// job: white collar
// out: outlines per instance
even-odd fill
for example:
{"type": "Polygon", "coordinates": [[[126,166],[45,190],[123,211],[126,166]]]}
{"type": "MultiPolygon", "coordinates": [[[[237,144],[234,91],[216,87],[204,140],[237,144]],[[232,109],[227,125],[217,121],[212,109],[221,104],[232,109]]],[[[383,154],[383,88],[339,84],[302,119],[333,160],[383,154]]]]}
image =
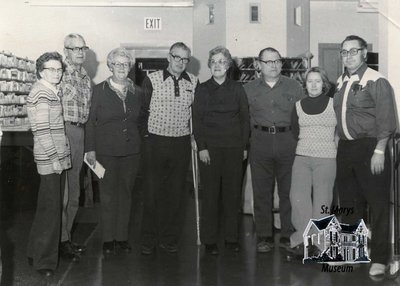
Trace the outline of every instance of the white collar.
{"type": "Polygon", "coordinates": [[[42,84],[51,90],[57,95],[59,90],[59,87],[57,86],[55,86],[42,78],[38,81],[42,84]]]}

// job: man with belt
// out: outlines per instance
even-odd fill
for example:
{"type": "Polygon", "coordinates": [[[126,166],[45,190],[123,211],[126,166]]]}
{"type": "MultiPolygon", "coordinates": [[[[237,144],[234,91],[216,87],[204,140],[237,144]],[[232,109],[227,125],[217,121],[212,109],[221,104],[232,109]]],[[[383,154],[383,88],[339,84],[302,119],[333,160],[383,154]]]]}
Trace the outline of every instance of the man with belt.
{"type": "Polygon", "coordinates": [[[291,170],[295,155],[296,141],[290,131],[291,113],[296,102],[303,97],[303,92],[299,83],[295,80],[281,75],[282,63],[280,54],[276,49],[269,47],[260,51],[256,64],[261,72],[261,77],[245,85],[245,89],[248,97],[250,118],[252,127],[250,145],[250,162],[254,202],[254,214],[257,239],[257,252],[262,253],[271,251],[274,245],[273,234],[273,196],[275,180],[277,181],[279,198],[279,208],[281,223],[280,245],[287,248],[290,244],[289,238],[293,229],[291,223],[291,208],[289,196],[291,181],[291,170]]]}
{"type": "Polygon", "coordinates": [[[91,96],[91,81],[86,71],[82,66],[86,58],[86,53],[89,49],[86,45],[84,38],[78,34],[70,34],[65,37],[64,43],[65,63],[65,69],[60,86],[61,85],[63,112],[65,123],[65,131],[70,144],[72,168],[67,171],[67,189],[64,194],[60,256],[75,261],[79,261],[79,253],[86,251],[86,246],[76,244],[71,241],[71,230],[79,206],[80,186],[80,172],[83,164],[84,148],[84,126],[88,118],[91,96]]]}
{"type": "Polygon", "coordinates": [[[370,255],[372,262],[369,273],[372,276],[384,275],[386,266],[390,257],[389,238],[389,208],[391,167],[390,156],[387,144],[389,139],[395,131],[396,125],[393,90],[389,82],[378,72],[368,67],[366,63],[367,49],[367,44],[365,40],[355,35],[350,35],[342,42],[340,53],[345,70],[337,82],[337,90],[334,96],[334,105],[338,123],[337,129],[340,140],[338,145],[337,160],[337,171],[336,182],[339,194],[340,206],[352,210],[349,214],[342,216],[342,222],[353,224],[363,217],[366,202],[372,214],[371,228],[372,234],[370,255]]]}
{"type": "Polygon", "coordinates": [[[144,205],[142,225],[142,245],[141,250],[142,254],[149,255],[153,253],[157,244],[168,253],[176,253],[178,249],[177,245],[181,227],[181,211],[183,204],[185,185],[190,159],[191,149],[189,120],[191,116],[191,107],[198,81],[194,75],[185,71],[191,55],[190,49],[183,42],[177,42],[171,46],[167,59],[169,63],[166,69],[149,74],[143,82],[144,98],[139,117],[139,128],[144,138],[145,174],[144,205]]]}

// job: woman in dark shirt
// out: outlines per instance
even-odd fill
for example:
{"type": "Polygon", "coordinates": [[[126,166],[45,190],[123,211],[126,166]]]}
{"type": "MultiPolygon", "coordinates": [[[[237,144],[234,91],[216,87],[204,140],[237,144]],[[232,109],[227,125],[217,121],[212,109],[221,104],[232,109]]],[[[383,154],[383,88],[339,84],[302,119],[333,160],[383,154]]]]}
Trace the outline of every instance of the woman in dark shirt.
{"type": "Polygon", "coordinates": [[[131,194],[138,169],[140,156],[140,138],[137,125],[137,119],[140,109],[141,89],[126,77],[133,63],[133,59],[129,52],[122,48],[117,48],[108,53],[107,64],[113,75],[94,87],[89,117],[86,127],[85,142],[85,149],[87,153],[87,159],[93,166],[97,161],[105,167],[105,175],[99,182],[101,205],[101,214],[103,229],[103,254],[114,254],[117,248],[124,252],[131,252],[131,247],[128,242],[128,230],[131,206],[131,194]]]}
{"type": "Polygon", "coordinates": [[[248,141],[249,131],[249,119],[247,97],[241,84],[227,78],[227,71],[233,62],[228,49],[218,46],[209,52],[208,65],[212,75],[211,79],[201,84],[196,92],[193,108],[193,121],[194,133],[199,152],[200,164],[200,172],[203,189],[202,198],[201,233],[201,239],[206,248],[206,252],[213,255],[218,255],[217,241],[218,237],[219,219],[223,219],[223,234],[226,247],[234,251],[239,251],[238,236],[238,215],[241,189],[242,167],[242,162],[247,156],[246,146],[248,141]],[[223,217],[219,218],[221,212],[223,217]],[[222,206],[222,212],[219,211],[222,206]]]}

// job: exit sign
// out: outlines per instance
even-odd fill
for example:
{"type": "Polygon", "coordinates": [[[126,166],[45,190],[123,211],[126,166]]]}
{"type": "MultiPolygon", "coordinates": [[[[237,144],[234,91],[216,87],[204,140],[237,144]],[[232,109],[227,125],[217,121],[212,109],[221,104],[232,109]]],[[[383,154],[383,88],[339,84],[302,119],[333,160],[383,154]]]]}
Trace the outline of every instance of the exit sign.
{"type": "Polygon", "coordinates": [[[144,30],[161,30],[162,28],[162,21],[160,17],[145,17],[144,20],[144,30]]]}

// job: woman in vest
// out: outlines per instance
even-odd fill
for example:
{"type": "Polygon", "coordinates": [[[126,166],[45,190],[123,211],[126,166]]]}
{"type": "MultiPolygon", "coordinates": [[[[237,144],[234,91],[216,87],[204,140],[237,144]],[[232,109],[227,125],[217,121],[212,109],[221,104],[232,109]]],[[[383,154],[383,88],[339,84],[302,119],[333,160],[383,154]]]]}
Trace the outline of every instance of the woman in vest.
{"type": "Polygon", "coordinates": [[[337,122],[333,106],[332,98],[327,96],[330,89],[330,83],[324,70],[318,67],[313,67],[307,71],[305,78],[305,91],[308,96],[300,101],[297,102],[292,115],[292,128],[294,136],[298,139],[295,158],[292,169],[292,177],[290,194],[290,198],[292,209],[292,221],[295,231],[290,237],[291,243],[291,247],[288,251],[299,255],[303,255],[303,233],[310,219],[317,219],[329,215],[329,210],[333,197],[333,189],[336,172],[336,157],[335,130],[337,122]]]}

